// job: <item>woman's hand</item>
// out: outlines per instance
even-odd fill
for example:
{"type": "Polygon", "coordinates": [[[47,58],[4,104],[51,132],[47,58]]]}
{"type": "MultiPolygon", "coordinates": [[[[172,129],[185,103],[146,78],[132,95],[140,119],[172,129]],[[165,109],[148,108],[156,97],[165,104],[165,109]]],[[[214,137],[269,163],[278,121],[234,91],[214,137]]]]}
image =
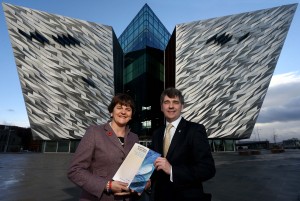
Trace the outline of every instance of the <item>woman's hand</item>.
{"type": "Polygon", "coordinates": [[[112,181],[111,185],[111,189],[113,193],[129,192],[129,188],[127,186],[128,184],[123,182],[117,181],[112,181]]]}

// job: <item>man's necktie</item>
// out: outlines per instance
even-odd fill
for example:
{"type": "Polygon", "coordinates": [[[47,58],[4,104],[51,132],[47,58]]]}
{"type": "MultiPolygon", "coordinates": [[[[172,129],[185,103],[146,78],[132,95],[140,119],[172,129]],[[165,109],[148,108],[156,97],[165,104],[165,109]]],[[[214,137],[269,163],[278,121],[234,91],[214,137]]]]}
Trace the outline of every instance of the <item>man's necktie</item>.
{"type": "Polygon", "coordinates": [[[170,144],[171,138],[171,133],[170,131],[173,126],[170,122],[170,125],[169,123],[166,129],[166,132],[163,145],[163,155],[166,157],[170,144]]]}

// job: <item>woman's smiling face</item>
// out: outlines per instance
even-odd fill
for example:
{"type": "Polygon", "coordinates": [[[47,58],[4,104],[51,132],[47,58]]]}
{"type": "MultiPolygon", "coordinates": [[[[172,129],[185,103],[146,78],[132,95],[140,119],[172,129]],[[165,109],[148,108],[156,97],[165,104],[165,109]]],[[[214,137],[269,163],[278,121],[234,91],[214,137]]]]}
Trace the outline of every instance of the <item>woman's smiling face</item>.
{"type": "Polygon", "coordinates": [[[112,115],[112,121],[114,121],[117,125],[122,126],[126,125],[131,119],[132,115],[132,108],[130,106],[122,105],[118,103],[119,104],[116,104],[111,115],[112,115]]]}

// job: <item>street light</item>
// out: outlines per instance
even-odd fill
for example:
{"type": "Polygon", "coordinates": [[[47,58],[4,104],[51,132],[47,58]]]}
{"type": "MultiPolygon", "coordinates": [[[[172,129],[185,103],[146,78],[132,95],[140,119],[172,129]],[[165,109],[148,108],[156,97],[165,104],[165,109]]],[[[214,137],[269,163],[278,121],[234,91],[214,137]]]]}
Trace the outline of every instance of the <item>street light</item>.
{"type": "Polygon", "coordinates": [[[9,141],[11,133],[12,130],[9,128],[9,131],[6,144],[5,151],[6,153],[9,145],[9,141]]]}
{"type": "Polygon", "coordinates": [[[273,130],[273,134],[274,140],[274,144],[276,144],[277,133],[276,135],[275,130],[274,128],[273,130]]]}
{"type": "Polygon", "coordinates": [[[257,128],[258,141],[259,140],[260,142],[260,137],[259,130],[262,130],[257,128]]]}

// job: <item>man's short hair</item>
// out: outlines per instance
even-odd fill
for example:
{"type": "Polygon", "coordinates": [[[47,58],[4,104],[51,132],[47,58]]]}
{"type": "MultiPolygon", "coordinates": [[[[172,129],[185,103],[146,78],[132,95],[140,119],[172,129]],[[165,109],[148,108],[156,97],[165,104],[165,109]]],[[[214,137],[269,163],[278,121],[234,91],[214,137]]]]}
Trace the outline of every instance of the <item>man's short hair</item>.
{"type": "Polygon", "coordinates": [[[175,88],[171,87],[166,89],[162,92],[160,99],[160,105],[162,105],[164,100],[164,97],[167,96],[170,98],[173,98],[178,97],[180,101],[180,102],[183,106],[184,102],[184,98],[180,90],[179,90],[175,88]]]}

